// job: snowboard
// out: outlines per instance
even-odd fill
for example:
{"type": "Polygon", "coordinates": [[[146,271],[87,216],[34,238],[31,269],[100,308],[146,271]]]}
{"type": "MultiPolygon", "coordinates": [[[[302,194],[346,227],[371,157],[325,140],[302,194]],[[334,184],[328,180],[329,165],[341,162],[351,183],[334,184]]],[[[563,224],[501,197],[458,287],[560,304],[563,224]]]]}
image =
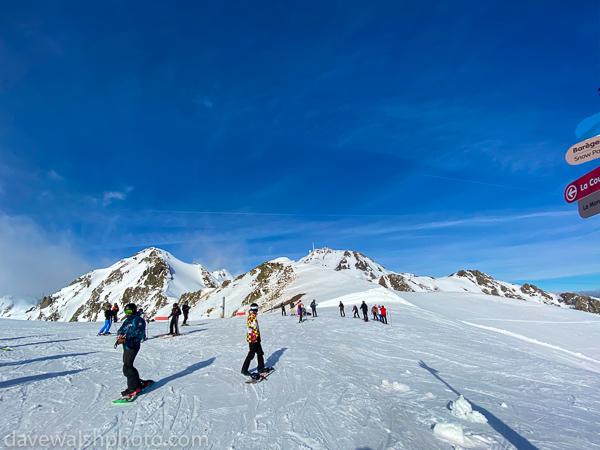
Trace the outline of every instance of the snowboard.
{"type": "Polygon", "coordinates": [[[13,350],[7,347],[3,347],[2,349],[1,347],[1,350],[6,351],[11,351],[13,350]]]}
{"type": "Polygon", "coordinates": [[[245,384],[254,384],[259,383],[263,381],[271,374],[276,370],[274,368],[269,372],[261,374],[257,373],[252,373],[252,378],[249,380],[245,381],[245,384]]]}
{"type": "Polygon", "coordinates": [[[149,389],[154,383],[154,381],[152,380],[146,380],[150,382],[149,385],[142,389],[139,393],[132,397],[122,397],[118,399],[112,401],[113,404],[121,404],[130,403],[132,402],[143,393],[149,389]]]}

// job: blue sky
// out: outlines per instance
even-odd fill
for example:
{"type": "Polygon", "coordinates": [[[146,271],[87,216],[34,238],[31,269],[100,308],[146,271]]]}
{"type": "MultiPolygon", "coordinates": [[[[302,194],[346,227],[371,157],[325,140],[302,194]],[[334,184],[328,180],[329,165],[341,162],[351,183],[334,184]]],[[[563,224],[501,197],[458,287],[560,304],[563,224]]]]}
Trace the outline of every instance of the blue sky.
{"type": "Polygon", "coordinates": [[[584,220],[562,199],[566,185],[596,167],[597,161],[573,167],[564,162],[565,151],[579,140],[575,133],[578,123],[599,112],[599,4],[588,0],[574,3],[560,2],[308,2],[1,2],[0,11],[0,295],[39,295],[56,291],[89,270],[104,267],[149,246],[161,247],[185,262],[198,262],[212,270],[224,267],[236,275],[279,255],[299,259],[314,246],[360,251],[391,270],[438,277],[464,269],[479,269],[502,281],[533,283],[546,290],[590,290],[600,288],[600,215],[584,220]]]}

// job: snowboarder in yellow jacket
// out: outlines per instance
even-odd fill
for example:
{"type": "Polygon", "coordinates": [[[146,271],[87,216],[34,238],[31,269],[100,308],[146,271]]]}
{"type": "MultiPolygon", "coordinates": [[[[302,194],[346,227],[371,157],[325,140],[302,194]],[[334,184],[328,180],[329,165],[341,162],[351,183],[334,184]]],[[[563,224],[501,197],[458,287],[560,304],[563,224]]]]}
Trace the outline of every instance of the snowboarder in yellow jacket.
{"type": "Polygon", "coordinates": [[[251,377],[256,374],[249,373],[249,366],[255,355],[257,356],[258,364],[258,373],[267,373],[273,370],[273,368],[264,366],[264,353],[261,344],[261,340],[259,326],[257,318],[259,306],[255,303],[252,303],[249,309],[247,320],[247,334],[246,339],[249,344],[249,351],[243,365],[241,372],[243,375],[251,377]]]}

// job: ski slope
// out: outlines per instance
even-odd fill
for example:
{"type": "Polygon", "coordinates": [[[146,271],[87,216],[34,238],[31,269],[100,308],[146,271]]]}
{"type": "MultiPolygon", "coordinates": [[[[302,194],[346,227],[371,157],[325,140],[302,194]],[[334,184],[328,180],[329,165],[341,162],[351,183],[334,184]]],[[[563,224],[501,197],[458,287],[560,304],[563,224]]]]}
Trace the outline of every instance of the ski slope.
{"type": "MultiPolygon", "coordinates": [[[[352,449],[597,449],[600,424],[600,317],[587,313],[518,300],[464,293],[396,293],[399,297],[376,290],[364,293],[368,305],[383,303],[391,313],[392,326],[352,318],[351,308],[361,300],[355,293],[332,299],[317,306],[319,317],[298,325],[296,316],[283,317],[278,313],[258,315],[267,365],[275,366],[276,372],[261,384],[247,385],[239,372],[246,353],[245,318],[195,320],[177,338],[153,338],[144,343],[135,364],[143,378],[155,379],[155,387],[131,404],[117,406],[110,403],[126,385],[121,370],[121,349],[113,349],[114,337],[95,336],[102,324],[0,320],[0,344],[13,350],[0,352],[0,446],[5,448],[21,435],[34,440],[41,436],[80,439],[73,448],[352,449]],[[337,306],[341,297],[346,305],[346,317],[341,319],[337,306]],[[199,437],[194,447],[185,440],[199,437]]],[[[166,332],[166,322],[150,323],[150,336],[166,332]]]]}

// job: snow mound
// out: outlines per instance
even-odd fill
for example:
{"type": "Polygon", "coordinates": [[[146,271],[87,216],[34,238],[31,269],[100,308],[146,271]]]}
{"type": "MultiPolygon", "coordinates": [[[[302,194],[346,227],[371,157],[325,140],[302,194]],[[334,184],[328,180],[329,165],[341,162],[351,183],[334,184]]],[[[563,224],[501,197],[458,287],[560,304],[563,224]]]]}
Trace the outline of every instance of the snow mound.
{"type": "Polygon", "coordinates": [[[480,448],[479,444],[472,439],[466,436],[461,425],[454,423],[436,423],[433,428],[433,433],[440,438],[456,446],[460,446],[460,448],[480,448]]]}
{"type": "Polygon", "coordinates": [[[476,411],[473,411],[470,403],[461,395],[460,395],[458,399],[450,403],[448,407],[451,411],[451,414],[455,417],[475,423],[487,423],[486,417],[482,414],[476,411]]]}
{"type": "Polygon", "coordinates": [[[406,385],[401,383],[395,382],[390,383],[388,380],[384,379],[381,384],[383,387],[388,388],[401,392],[406,392],[410,391],[410,387],[406,385]]]}

